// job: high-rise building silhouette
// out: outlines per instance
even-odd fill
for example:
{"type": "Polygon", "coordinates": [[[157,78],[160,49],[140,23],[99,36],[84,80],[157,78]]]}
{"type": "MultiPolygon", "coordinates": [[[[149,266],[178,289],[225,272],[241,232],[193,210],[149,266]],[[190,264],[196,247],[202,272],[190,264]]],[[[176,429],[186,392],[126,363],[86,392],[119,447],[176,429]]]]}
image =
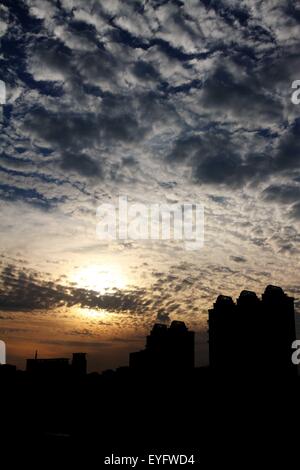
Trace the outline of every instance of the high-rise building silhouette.
{"type": "Polygon", "coordinates": [[[269,335],[270,339],[269,350],[269,356],[273,363],[277,365],[278,370],[291,370],[295,372],[298,368],[291,362],[292,348],[292,343],[296,338],[295,318],[294,309],[294,298],[287,296],[280,287],[269,285],[262,296],[262,300],[263,310],[266,316],[266,324],[270,324],[269,335]]]}
{"type": "Polygon", "coordinates": [[[209,355],[210,365],[213,370],[229,373],[231,372],[245,374],[296,374],[297,370],[291,360],[292,350],[291,346],[296,337],[294,311],[294,299],[286,295],[281,288],[270,285],[266,288],[261,301],[253,291],[242,291],[236,303],[229,297],[219,296],[214,305],[213,309],[209,310],[209,355]]]}
{"type": "Polygon", "coordinates": [[[164,324],[155,324],[152,329],[151,333],[147,337],[145,350],[131,353],[129,363],[131,368],[149,370],[149,369],[158,370],[182,370],[194,368],[194,332],[188,330],[184,322],[180,321],[173,321],[169,327],[164,324]]]}

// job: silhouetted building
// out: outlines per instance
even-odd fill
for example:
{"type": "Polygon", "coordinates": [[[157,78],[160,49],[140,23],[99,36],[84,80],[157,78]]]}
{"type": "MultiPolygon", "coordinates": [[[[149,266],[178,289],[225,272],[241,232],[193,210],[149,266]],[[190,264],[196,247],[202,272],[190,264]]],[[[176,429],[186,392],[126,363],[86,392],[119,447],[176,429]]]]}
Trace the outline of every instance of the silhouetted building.
{"type": "Polygon", "coordinates": [[[151,333],[147,337],[145,350],[135,352],[130,354],[129,363],[130,367],[135,369],[146,370],[152,369],[157,370],[163,370],[167,369],[174,370],[179,370],[190,369],[194,367],[194,332],[188,330],[184,322],[180,321],[173,321],[169,328],[164,324],[155,324],[152,329],[151,333]]]}
{"type": "Polygon", "coordinates": [[[69,359],[65,358],[51,358],[43,359],[36,358],[32,359],[27,359],[26,372],[33,374],[45,375],[49,376],[58,375],[63,375],[68,373],[69,369],[69,359]]]}
{"type": "Polygon", "coordinates": [[[87,371],[87,366],[86,353],[73,353],[72,364],[72,372],[77,375],[81,376],[86,375],[87,371]]]}
{"type": "Polygon", "coordinates": [[[237,327],[236,318],[236,307],[231,297],[219,295],[212,310],[209,310],[209,359],[210,367],[215,368],[222,369],[227,367],[234,362],[238,351],[236,349],[236,339],[240,334],[237,327]]]}
{"type": "Polygon", "coordinates": [[[292,343],[296,338],[295,318],[294,309],[294,298],[287,296],[280,287],[269,285],[262,296],[263,311],[266,316],[266,323],[270,325],[269,334],[269,338],[270,338],[268,350],[269,357],[277,366],[279,370],[292,370],[295,372],[298,368],[291,362],[292,348],[291,349],[292,343]]]}
{"type": "Polygon", "coordinates": [[[280,287],[267,286],[261,301],[253,291],[242,291],[235,305],[232,298],[220,295],[214,305],[213,309],[209,310],[209,358],[211,368],[227,373],[231,372],[245,374],[279,374],[286,373],[296,374],[297,370],[291,360],[292,351],[291,346],[296,337],[294,311],[294,299],[287,296],[280,287]]]}
{"type": "Polygon", "coordinates": [[[85,375],[87,371],[86,353],[73,353],[72,363],[70,364],[68,358],[51,358],[43,359],[37,358],[37,352],[34,359],[27,359],[26,367],[26,371],[31,374],[47,376],[61,376],[66,377],[70,375],[70,374],[74,375],[79,376],[85,375]]]}

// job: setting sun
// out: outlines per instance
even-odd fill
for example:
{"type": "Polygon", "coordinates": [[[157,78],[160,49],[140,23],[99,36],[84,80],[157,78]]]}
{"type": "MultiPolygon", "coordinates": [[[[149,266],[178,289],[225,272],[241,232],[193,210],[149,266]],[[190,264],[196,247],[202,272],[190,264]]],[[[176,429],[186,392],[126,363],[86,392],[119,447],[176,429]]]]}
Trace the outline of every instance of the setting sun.
{"type": "Polygon", "coordinates": [[[103,266],[94,264],[95,265],[89,265],[77,268],[70,276],[70,280],[75,283],[76,283],[79,288],[92,289],[100,292],[115,289],[120,289],[125,288],[128,282],[120,266],[114,265],[107,265],[103,266]]]}

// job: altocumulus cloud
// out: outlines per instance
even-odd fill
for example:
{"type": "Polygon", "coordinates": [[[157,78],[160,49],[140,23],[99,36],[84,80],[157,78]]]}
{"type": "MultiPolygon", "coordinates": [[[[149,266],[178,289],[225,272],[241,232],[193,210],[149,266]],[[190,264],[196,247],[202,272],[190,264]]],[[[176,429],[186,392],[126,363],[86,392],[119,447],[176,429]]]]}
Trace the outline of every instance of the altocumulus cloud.
{"type": "Polygon", "coordinates": [[[63,0],[56,2],[45,0],[3,0],[1,7],[1,72],[8,88],[8,103],[4,110],[5,118],[1,134],[0,197],[23,212],[23,203],[30,204],[34,210],[53,211],[57,214],[91,214],[99,200],[113,198],[117,190],[137,192],[142,200],[151,192],[149,181],[153,184],[153,193],[164,200],[177,200],[192,196],[209,193],[207,207],[208,223],[217,224],[208,230],[208,242],[221,225],[229,228],[224,244],[238,250],[231,240],[238,238],[239,243],[247,238],[254,247],[294,252],[298,243],[296,225],[299,218],[300,173],[299,168],[299,110],[290,101],[291,84],[300,74],[299,40],[300,36],[299,7],[296,1],[225,0],[217,1],[198,0],[100,1],[63,0]],[[280,211],[277,221],[273,223],[273,204],[280,211]],[[294,226],[286,230],[292,219],[294,226]]]}
{"type": "Polygon", "coordinates": [[[65,198],[70,195],[69,188],[64,186],[63,174],[76,181],[109,181],[116,166],[121,175],[124,158],[134,158],[139,165],[130,171],[125,164],[123,171],[127,177],[159,157],[166,164],[175,165],[184,159],[191,169],[190,181],[235,187],[258,183],[263,179],[279,179],[282,172],[297,184],[299,149],[296,112],[289,99],[289,86],[300,70],[298,2],[272,2],[224,0],[220,2],[195,1],[117,1],[105,2],[65,0],[55,4],[46,0],[5,1],[2,7],[1,30],[4,68],[12,107],[6,117],[6,130],[2,137],[6,150],[2,171],[15,182],[9,160],[15,165],[35,164],[34,178],[39,178],[49,172],[56,176],[53,192],[60,182],[65,188],[65,198]]]}

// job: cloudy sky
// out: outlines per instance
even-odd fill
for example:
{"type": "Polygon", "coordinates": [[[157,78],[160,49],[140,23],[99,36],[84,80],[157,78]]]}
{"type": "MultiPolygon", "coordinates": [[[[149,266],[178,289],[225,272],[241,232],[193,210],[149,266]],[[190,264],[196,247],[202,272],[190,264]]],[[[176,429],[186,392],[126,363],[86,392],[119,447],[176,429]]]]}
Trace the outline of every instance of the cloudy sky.
{"type": "Polygon", "coordinates": [[[197,364],[207,362],[206,334],[207,310],[219,293],[236,297],[241,289],[256,290],[260,295],[267,284],[279,284],[290,294],[299,299],[300,143],[300,107],[291,103],[292,82],[300,78],[300,8],[297,0],[139,0],[0,0],[0,77],[7,86],[7,102],[3,109],[1,133],[0,186],[1,210],[0,337],[7,342],[9,361],[24,367],[24,358],[31,357],[36,349],[45,357],[70,355],[74,351],[88,351],[90,368],[99,370],[127,363],[128,352],[141,348],[146,333],[154,320],[182,319],[197,332],[197,364]],[[203,248],[189,253],[180,242],[103,242],[96,237],[96,209],[102,203],[115,202],[119,195],[126,195],[130,201],[148,203],[195,202],[205,206],[205,242],[203,248]]]}

